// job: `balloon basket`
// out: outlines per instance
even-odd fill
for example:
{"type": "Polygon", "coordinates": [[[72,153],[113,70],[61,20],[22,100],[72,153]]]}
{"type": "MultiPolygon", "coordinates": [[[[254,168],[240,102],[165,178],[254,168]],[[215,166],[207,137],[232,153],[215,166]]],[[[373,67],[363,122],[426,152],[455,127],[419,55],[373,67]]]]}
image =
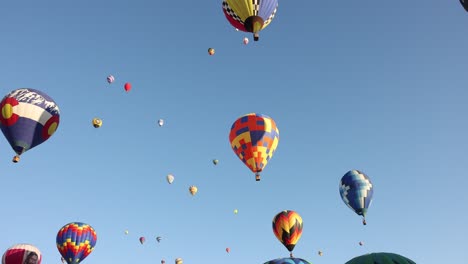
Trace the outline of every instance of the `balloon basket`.
{"type": "Polygon", "coordinates": [[[12,161],[15,163],[18,163],[20,159],[20,157],[18,156],[14,156],[12,161]]]}

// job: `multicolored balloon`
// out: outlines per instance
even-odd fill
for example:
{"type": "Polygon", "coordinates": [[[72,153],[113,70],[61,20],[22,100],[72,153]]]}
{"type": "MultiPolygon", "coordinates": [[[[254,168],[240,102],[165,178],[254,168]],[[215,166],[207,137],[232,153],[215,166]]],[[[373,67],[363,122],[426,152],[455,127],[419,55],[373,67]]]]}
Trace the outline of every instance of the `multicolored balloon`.
{"type": "Polygon", "coordinates": [[[212,162],[215,166],[216,165],[219,163],[219,160],[217,159],[213,159],[212,162]]]}
{"type": "Polygon", "coordinates": [[[107,82],[110,84],[114,82],[115,80],[114,76],[113,75],[109,75],[107,78],[107,82]]]}
{"type": "Polygon", "coordinates": [[[42,260],[42,255],[38,248],[30,244],[16,244],[7,249],[4,253],[2,259],[2,264],[41,264],[42,260]]]}
{"type": "Polygon", "coordinates": [[[233,27],[242,31],[254,33],[254,41],[258,41],[259,37],[259,32],[269,25],[276,13],[278,5],[278,0],[258,0],[254,1],[250,0],[224,0],[222,4],[224,14],[229,22],[233,27]]]}
{"type": "Polygon", "coordinates": [[[417,264],[414,261],[403,256],[393,253],[388,253],[382,252],[380,253],[371,253],[356,257],[345,263],[346,264],[357,264],[368,263],[389,264],[417,264]]]}
{"type": "Polygon", "coordinates": [[[276,215],[273,219],[272,224],[273,232],[279,241],[287,248],[290,253],[291,259],[293,256],[292,252],[296,244],[300,238],[302,234],[303,226],[303,222],[301,216],[294,211],[290,210],[284,210],[276,215]]]}
{"type": "Polygon", "coordinates": [[[68,264],[77,264],[84,260],[89,254],[93,251],[97,241],[97,235],[94,229],[89,225],[84,223],[78,222],[72,222],[62,227],[59,231],[56,238],[56,243],[58,250],[62,256],[68,264]]]}
{"type": "Polygon", "coordinates": [[[146,240],[145,237],[140,237],[139,240],[141,244],[144,244],[145,240],[146,240]]]}
{"type": "Polygon", "coordinates": [[[292,258],[280,258],[268,261],[263,264],[312,264],[306,260],[299,258],[294,258],[290,257],[292,258]]]}
{"type": "Polygon", "coordinates": [[[127,93],[128,92],[130,91],[132,87],[131,83],[125,83],[124,85],[124,89],[127,93]]]}
{"type": "Polygon", "coordinates": [[[18,162],[21,154],[48,140],[55,132],[58,127],[60,118],[59,108],[53,99],[44,93],[40,91],[28,88],[23,88],[14,90],[7,94],[0,103],[2,115],[0,117],[0,125],[2,132],[17,155],[13,158],[13,162],[18,162]]]}
{"type": "Polygon", "coordinates": [[[232,125],[229,136],[230,143],[233,150],[238,157],[256,176],[256,181],[260,181],[260,172],[262,171],[274,154],[279,142],[279,131],[273,119],[265,115],[253,113],[251,113],[238,118],[232,125]]]}
{"type": "Polygon", "coordinates": [[[213,48],[209,48],[208,50],[208,54],[211,56],[215,54],[215,49],[213,48]]]}
{"type": "Polygon", "coordinates": [[[198,192],[198,188],[195,186],[193,185],[189,187],[189,191],[192,196],[193,196],[198,192]]]}
{"type": "Polygon", "coordinates": [[[363,216],[363,224],[366,225],[365,217],[368,209],[371,204],[373,196],[373,185],[369,177],[360,171],[356,170],[350,170],[343,176],[340,182],[339,189],[340,194],[342,199],[346,205],[350,208],[357,214],[363,216]]]}
{"type": "Polygon", "coordinates": [[[93,118],[92,123],[94,127],[94,128],[98,128],[102,126],[102,120],[99,118],[93,118]]]}

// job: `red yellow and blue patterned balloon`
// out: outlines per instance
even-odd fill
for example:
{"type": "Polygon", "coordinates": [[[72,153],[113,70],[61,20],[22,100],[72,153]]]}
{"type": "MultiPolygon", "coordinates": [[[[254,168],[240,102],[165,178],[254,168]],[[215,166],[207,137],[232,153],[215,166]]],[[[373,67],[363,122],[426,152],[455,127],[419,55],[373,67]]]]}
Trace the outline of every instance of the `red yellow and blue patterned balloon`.
{"type": "Polygon", "coordinates": [[[21,154],[44,142],[52,136],[58,127],[60,118],[59,108],[53,99],[44,93],[40,91],[28,88],[20,88],[12,91],[6,95],[0,103],[1,114],[0,119],[0,126],[4,135],[13,149],[17,154],[13,160],[14,162],[18,162],[21,154]]]}
{"type": "Polygon", "coordinates": [[[279,131],[274,120],[266,115],[251,113],[238,118],[232,125],[229,136],[230,143],[233,150],[238,157],[250,170],[256,174],[256,180],[260,181],[260,173],[265,167],[274,154],[279,142],[279,131]]]}
{"type": "Polygon", "coordinates": [[[294,211],[288,210],[284,210],[276,215],[273,220],[272,225],[273,231],[278,240],[291,252],[291,258],[292,256],[292,252],[296,244],[302,235],[303,223],[301,216],[294,211]]]}
{"type": "Polygon", "coordinates": [[[42,255],[38,248],[30,244],[16,244],[7,249],[3,255],[2,260],[2,264],[31,264],[29,263],[37,264],[41,264],[42,260],[42,255]]]}
{"type": "Polygon", "coordinates": [[[56,238],[56,243],[58,250],[62,256],[68,264],[77,264],[84,260],[94,249],[97,240],[97,236],[95,230],[89,225],[84,223],[78,222],[72,222],[62,227],[59,231],[56,238]]]}

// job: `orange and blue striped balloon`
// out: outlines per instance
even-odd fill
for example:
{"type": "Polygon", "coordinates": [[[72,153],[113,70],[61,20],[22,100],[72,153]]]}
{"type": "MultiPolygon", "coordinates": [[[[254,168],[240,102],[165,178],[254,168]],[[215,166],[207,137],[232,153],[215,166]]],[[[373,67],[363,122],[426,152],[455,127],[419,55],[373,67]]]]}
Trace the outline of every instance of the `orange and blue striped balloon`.
{"type": "Polygon", "coordinates": [[[68,264],[78,264],[88,256],[94,249],[97,240],[97,236],[95,230],[89,225],[84,223],[78,222],[72,222],[62,227],[59,231],[56,238],[56,243],[58,250],[62,256],[68,264]]]}

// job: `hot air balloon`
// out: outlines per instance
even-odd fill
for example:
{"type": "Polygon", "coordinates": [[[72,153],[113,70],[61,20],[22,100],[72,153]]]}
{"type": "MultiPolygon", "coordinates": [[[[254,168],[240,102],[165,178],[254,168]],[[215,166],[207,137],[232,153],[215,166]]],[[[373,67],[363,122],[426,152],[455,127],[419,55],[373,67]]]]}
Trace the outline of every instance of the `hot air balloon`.
{"type": "Polygon", "coordinates": [[[107,78],[107,82],[110,84],[114,82],[115,80],[114,76],[113,75],[109,75],[107,78]]]}
{"type": "Polygon", "coordinates": [[[217,165],[219,161],[220,160],[214,159],[212,161],[214,165],[217,165]]]}
{"type": "Polygon", "coordinates": [[[162,261],[161,259],[161,264],[165,264],[166,263],[164,259],[162,261]]]}
{"type": "Polygon", "coordinates": [[[168,174],[166,177],[167,182],[170,184],[172,184],[174,180],[174,176],[172,174],[168,174]]]}
{"type": "Polygon", "coordinates": [[[278,0],[258,0],[254,1],[248,0],[224,0],[222,4],[224,14],[232,26],[245,32],[250,32],[254,34],[254,41],[258,41],[259,37],[259,32],[269,25],[276,13],[278,5],[278,0]]]}
{"type": "Polygon", "coordinates": [[[299,258],[294,258],[290,257],[292,258],[280,258],[268,261],[263,264],[312,264],[306,260],[299,258]]]}
{"type": "Polygon", "coordinates": [[[412,261],[412,260],[400,255],[393,253],[386,253],[382,252],[380,253],[371,253],[356,257],[345,263],[346,264],[360,264],[365,263],[386,264],[416,264],[416,262],[412,261]]]}
{"type": "Polygon", "coordinates": [[[16,244],[7,249],[4,253],[2,259],[2,264],[41,264],[42,259],[42,255],[38,248],[30,244],[16,244]]]}
{"type": "Polygon", "coordinates": [[[125,230],[125,234],[128,235],[129,233],[129,231],[127,230],[125,230]]]}
{"type": "Polygon", "coordinates": [[[462,5],[467,12],[468,12],[468,0],[460,0],[461,5],[462,5]]]}
{"type": "Polygon", "coordinates": [[[273,219],[272,224],[273,231],[278,240],[288,249],[290,254],[291,259],[293,256],[292,252],[296,244],[300,238],[302,234],[303,224],[301,216],[295,212],[290,210],[284,210],[276,215],[273,219]]]}
{"type": "Polygon", "coordinates": [[[213,48],[209,48],[208,50],[208,54],[211,56],[215,54],[215,49],[213,48]]]}
{"type": "Polygon", "coordinates": [[[59,231],[56,238],[56,243],[58,250],[62,256],[68,264],[77,264],[84,260],[94,249],[97,239],[97,235],[94,229],[89,225],[84,223],[78,222],[72,222],[62,227],[59,231]]]}
{"type": "Polygon", "coordinates": [[[225,249],[227,253],[230,253],[230,248],[228,247],[225,249]]]}
{"type": "Polygon", "coordinates": [[[363,246],[363,242],[361,240],[359,243],[360,246],[363,246]]]}
{"type": "Polygon", "coordinates": [[[234,214],[237,214],[238,213],[238,209],[235,209],[234,212],[234,214]]]}
{"type": "Polygon", "coordinates": [[[144,244],[145,240],[145,237],[140,237],[139,240],[141,244],[144,244]]]}
{"type": "Polygon", "coordinates": [[[363,224],[366,225],[366,221],[365,218],[368,208],[371,204],[373,195],[373,185],[369,177],[360,171],[356,170],[351,170],[346,173],[342,178],[340,182],[339,189],[341,197],[345,204],[350,208],[357,214],[363,216],[363,224]]]}
{"type": "Polygon", "coordinates": [[[157,237],[156,238],[156,239],[158,243],[163,239],[161,238],[163,237],[159,236],[157,237]]]}
{"type": "Polygon", "coordinates": [[[161,128],[164,124],[164,120],[163,119],[159,119],[158,122],[158,124],[161,128]]]}
{"type": "Polygon", "coordinates": [[[318,255],[321,256],[323,255],[323,252],[322,251],[318,251],[318,255]]]}
{"type": "Polygon", "coordinates": [[[124,88],[126,92],[129,92],[130,91],[132,87],[131,83],[125,83],[124,88]]]}
{"type": "Polygon", "coordinates": [[[243,42],[244,45],[247,45],[249,43],[249,39],[246,37],[244,37],[243,42]]]}
{"type": "Polygon", "coordinates": [[[0,104],[1,112],[0,121],[0,125],[2,132],[17,155],[13,158],[13,162],[18,162],[21,154],[44,142],[52,136],[58,127],[60,117],[59,108],[52,98],[40,91],[28,88],[22,88],[9,92],[3,99],[0,104]]]}
{"type": "Polygon", "coordinates": [[[183,264],[183,262],[182,258],[176,258],[175,260],[175,264],[183,264]]]}
{"type": "Polygon", "coordinates": [[[272,157],[279,143],[279,131],[274,120],[267,116],[261,114],[251,113],[238,118],[232,125],[229,136],[230,143],[233,150],[238,157],[256,176],[256,181],[260,181],[260,173],[264,168],[272,157]]]}
{"type": "Polygon", "coordinates": [[[198,188],[197,187],[192,185],[192,186],[189,187],[189,191],[192,196],[193,196],[198,192],[198,188]]]}
{"type": "Polygon", "coordinates": [[[95,128],[98,128],[102,126],[102,120],[98,118],[93,118],[92,123],[95,128]]]}

